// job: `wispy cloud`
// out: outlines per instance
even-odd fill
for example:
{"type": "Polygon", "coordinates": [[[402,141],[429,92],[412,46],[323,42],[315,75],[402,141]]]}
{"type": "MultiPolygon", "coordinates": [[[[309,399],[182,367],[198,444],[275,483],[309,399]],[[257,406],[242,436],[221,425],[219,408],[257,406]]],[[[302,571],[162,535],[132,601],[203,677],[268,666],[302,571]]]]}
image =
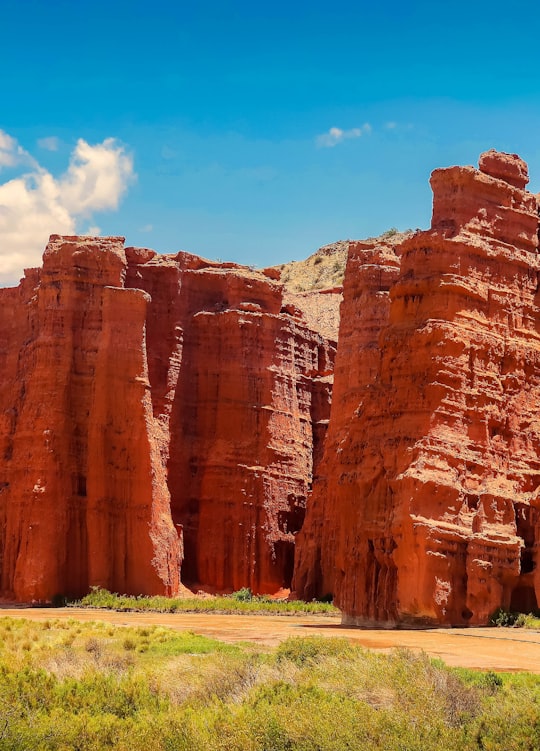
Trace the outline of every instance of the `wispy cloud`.
{"type": "Polygon", "coordinates": [[[176,158],[177,156],[177,152],[173,149],[167,145],[163,145],[161,149],[161,155],[162,159],[167,160],[172,160],[176,158]]]}
{"type": "Polygon", "coordinates": [[[363,135],[367,135],[371,133],[372,129],[370,123],[366,123],[362,126],[346,130],[333,126],[325,133],[321,134],[316,137],[316,143],[319,148],[331,148],[344,141],[361,137],[363,135]]]}
{"type": "Polygon", "coordinates": [[[95,212],[117,209],[120,200],[135,177],[132,157],[112,137],[94,146],[80,139],[72,153],[68,167],[64,173],[56,177],[46,170],[7,133],[0,131],[0,166],[12,167],[21,166],[25,172],[0,185],[0,285],[16,283],[24,267],[38,265],[49,234],[74,234],[80,229],[79,222],[90,220],[95,212]]]}
{"type": "Polygon", "coordinates": [[[37,143],[39,147],[45,150],[54,152],[58,150],[60,145],[60,139],[54,136],[44,137],[45,138],[38,139],[37,143]]]}
{"type": "Polygon", "coordinates": [[[412,130],[415,126],[411,123],[407,123],[392,121],[388,121],[383,124],[384,130],[396,133],[404,133],[412,130]]]}
{"type": "Polygon", "coordinates": [[[153,231],[153,225],[151,224],[147,224],[140,227],[139,227],[138,231],[142,233],[148,233],[153,231]]]}
{"type": "Polygon", "coordinates": [[[0,131],[0,169],[4,167],[14,167],[19,165],[35,163],[30,154],[23,149],[13,137],[1,130],[0,131]]]}

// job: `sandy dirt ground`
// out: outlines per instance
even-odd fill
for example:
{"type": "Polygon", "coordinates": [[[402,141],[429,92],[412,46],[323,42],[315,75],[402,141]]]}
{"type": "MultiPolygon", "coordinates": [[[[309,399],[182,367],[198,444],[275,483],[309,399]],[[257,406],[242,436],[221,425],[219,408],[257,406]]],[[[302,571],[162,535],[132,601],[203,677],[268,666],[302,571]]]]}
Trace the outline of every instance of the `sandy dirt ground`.
{"type": "Polygon", "coordinates": [[[367,630],[341,626],[339,616],[285,616],[229,615],[178,613],[174,614],[146,613],[122,613],[110,611],[69,608],[52,609],[48,608],[0,607],[0,616],[6,616],[36,620],[59,619],[94,620],[129,626],[161,625],[181,631],[186,630],[232,643],[242,641],[272,646],[291,636],[321,635],[327,637],[343,637],[372,650],[387,651],[400,647],[418,651],[422,650],[431,656],[439,657],[449,665],[500,671],[528,671],[540,674],[540,632],[505,628],[434,629],[418,630],[367,630]]]}

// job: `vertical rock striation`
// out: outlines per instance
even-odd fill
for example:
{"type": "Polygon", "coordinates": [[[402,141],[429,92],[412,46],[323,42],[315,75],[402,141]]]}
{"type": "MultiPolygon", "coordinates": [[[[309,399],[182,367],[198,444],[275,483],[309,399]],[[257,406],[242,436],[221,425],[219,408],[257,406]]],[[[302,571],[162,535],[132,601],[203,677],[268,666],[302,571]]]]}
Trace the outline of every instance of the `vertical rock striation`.
{"type": "MultiPolygon", "coordinates": [[[[314,483],[305,524],[297,539],[295,589],[305,600],[334,594],[334,554],[339,520],[332,515],[340,513],[336,498],[335,486],[355,460],[357,448],[352,437],[360,413],[371,401],[377,377],[380,358],[379,339],[380,331],[388,322],[390,301],[388,291],[398,275],[399,261],[394,249],[394,242],[390,239],[350,243],[344,282],[338,347],[336,355],[331,413],[324,451],[314,483]]],[[[368,457],[364,458],[362,479],[369,485],[378,471],[378,457],[371,457],[372,466],[368,469],[368,457]]]]}
{"type": "Polygon", "coordinates": [[[480,158],[480,170],[460,166],[433,172],[431,182],[435,197],[431,230],[417,233],[398,248],[399,268],[392,261],[379,294],[366,278],[366,265],[359,266],[357,286],[346,278],[330,431],[325,456],[325,490],[316,489],[300,542],[295,586],[301,596],[331,588],[347,623],[396,623],[483,624],[498,606],[531,609],[540,596],[537,562],[540,425],[537,414],[540,401],[540,349],[538,296],[538,218],[536,197],[526,192],[527,166],[516,156],[488,152],[480,158]],[[374,291],[381,296],[380,318],[372,330],[364,322],[371,317],[364,298],[374,291]],[[350,337],[347,330],[350,319],[358,319],[360,341],[354,353],[340,352],[350,337]],[[341,362],[349,362],[349,371],[343,372],[341,362]]]}

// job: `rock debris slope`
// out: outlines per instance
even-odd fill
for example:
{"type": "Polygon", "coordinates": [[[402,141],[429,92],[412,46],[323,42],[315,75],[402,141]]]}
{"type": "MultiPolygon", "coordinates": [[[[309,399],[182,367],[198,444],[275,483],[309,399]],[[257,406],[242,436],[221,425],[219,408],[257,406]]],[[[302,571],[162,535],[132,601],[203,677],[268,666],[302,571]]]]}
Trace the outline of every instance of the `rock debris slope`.
{"type": "Polygon", "coordinates": [[[333,593],[347,623],[483,624],[497,607],[530,610],[540,601],[540,578],[537,565],[540,426],[540,375],[538,213],[536,197],[526,191],[527,167],[520,158],[491,151],[481,155],[479,169],[460,167],[436,170],[431,179],[434,196],[432,229],[414,234],[399,246],[352,244],[345,279],[332,411],[325,452],[298,545],[295,578],[296,591],[303,597],[333,593]]]}
{"type": "Polygon", "coordinates": [[[307,326],[299,306],[283,304],[283,290],[275,270],[260,273],[232,264],[216,264],[185,253],[163,257],[148,249],[124,248],[123,238],[52,237],[45,252],[42,270],[29,270],[18,288],[0,290],[0,358],[3,376],[0,386],[2,462],[0,466],[0,588],[2,596],[29,601],[48,601],[58,594],[80,595],[96,584],[119,592],[176,594],[180,587],[180,567],[184,557],[184,579],[191,584],[219,590],[251,586],[255,591],[271,592],[291,583],[294,535],[302,524],[307,492],[311,486],[314,456],[319,456],[328,418],[335,343],[307,326]]]}

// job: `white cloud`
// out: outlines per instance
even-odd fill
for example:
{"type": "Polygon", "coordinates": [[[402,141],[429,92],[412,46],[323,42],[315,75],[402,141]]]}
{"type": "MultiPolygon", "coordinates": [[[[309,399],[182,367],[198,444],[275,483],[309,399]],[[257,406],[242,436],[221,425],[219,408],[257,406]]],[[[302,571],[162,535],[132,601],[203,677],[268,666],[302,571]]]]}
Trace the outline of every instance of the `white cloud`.
{"type": "Polygon", "coordinates": [[[56,151],[59,149],[60,141],[57,137],[53,136],[48,136],[50,137],[45,137],[38,140],[37,143],[40,148],[50,151],[56,151]]]}
{"type": "MultiPolygon", "coordinates": [[[[106,139],[103,143],[92,145],[81,139],[77,143],[66,172],[57,178],[43,168],[8,135],[0,130],[0,166],[30,165],[26,172],[0,185],[0,285],[17,283],[25,267],[40,265],[43,251],[50,234],[74,234],[80,231],[79,221],[91,219],[94,212],[117,209],[121,198],[134,178],[132,157],[113,139],[106,139]]],[[[99,228],[90,226],[88,233],[99,234],[99,228]]]]}
{"type": "Polygon", "coordinates": [[[17,161],[17,142],[3,131],[0,131],[0,167],[7,166],[14,166],[17,161]]]}
{"type": "Polygon", "coordinates": [[[360,127],[344,130],[335,126],[330,128],[327,132],[316,137],[316,143],[318,147],[323,147],[330,148],[335,146],[345,140],[354,139],[371,133],[372,129],[370,123],[366,123],[360,127]]]}
{"type": "Polygon", "coordinates": [[[393,121],[385,122],[383,126],[385,130],[393,132],[397,132],[401,133],[411,131],[415,126],[411,123],[406,123],[393,121]]]}
{"type": "Polygon", "coordinates": [[[30,156],[18,143],[15,139],[0,129],[0,169],[3,167],[13,167],[22,164],[34,164],[34,160],[30,156]]]}
{"type": "Polygon", "coordinates": [[[138,231],[142,233],[148,233],[153,231],[153,225],[150,223],[140,227],[138,231]]]}
{"type": "Polygon", "coordinates": [[[79,140],[71,158],[69,167],[58,183],[62,202],[72,214],[88,217],[95,211],[117,209],[121,198],[125,192],[133,176],[133,159],[110,137],[102,143],[92,146],[82,139],[79,140]]]}

